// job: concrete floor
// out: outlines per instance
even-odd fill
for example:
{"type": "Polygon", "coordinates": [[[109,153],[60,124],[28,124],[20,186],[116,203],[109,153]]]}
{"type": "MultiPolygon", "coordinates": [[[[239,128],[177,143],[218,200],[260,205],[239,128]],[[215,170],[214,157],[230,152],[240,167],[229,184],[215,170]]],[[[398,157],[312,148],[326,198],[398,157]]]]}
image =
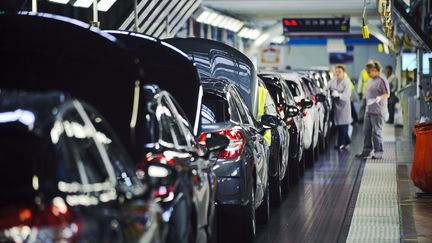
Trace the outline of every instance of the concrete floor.
{"type": "MultiPolygon", "coordinates": [[[[272,209],[270,221],[268,225],[259,226],[255,243],[265,243],[272,242],[276,243],[301,242],[346,242],[356,202],[365,164],[365,160],[354,159],[354,155],[359,152],[362,147],[362,128],[359,124],[354,130],[352,143],[348,150],[340,152],[332,149],[332,145],[325,153],[320,155],[319,159],[313,166],[306,171],[304,176],[297,185],[292,186],[290,192],[279,207],[272,209]]],[[[420,190],[413,185],[409,175],[413,157],[414,143],[410,138],[402,137],[402,128],[395,128],[395,141],[385,143],[395,146],[396,154],[392,159],[397,160],[397,177],[397,191],[400,219],[400,236],[396,241],[405,242],[432,242],[432,196],[421,194],[420,190]]],[[[380,242],[390,242],[384,240],[380,242]]]]}

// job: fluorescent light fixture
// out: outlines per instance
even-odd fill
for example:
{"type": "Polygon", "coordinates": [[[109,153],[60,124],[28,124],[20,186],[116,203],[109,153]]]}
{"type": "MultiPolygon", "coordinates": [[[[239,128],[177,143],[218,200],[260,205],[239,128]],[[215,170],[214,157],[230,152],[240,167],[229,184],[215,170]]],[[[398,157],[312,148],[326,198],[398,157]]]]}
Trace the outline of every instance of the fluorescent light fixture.
{"type": "Polygon", "coordinates": [[[234,24],[232,25],[234,26],[230,26],[230,30],[235,31],[233,32],[238,32],[244,25],[244,23],[240,21],[236,20],[234,24]]]}
{"type": "Polygon", "coordinates": [[[281,35],[279,36],[274,37],[271,41],[271,43],[281,44],[285,41],[285,37],[281,35]]]}
{"type": "Polygon", "coordinates": [[[94,0],[77,0],[73,5],[73,6],[78,7],[88,8],[92,5],[93,1],[94,0]]]}
{"type": "MultiPolygon", "coordinates": [[[[238,34],[241,37],[251,39],[256,39],[261,35],[261,31],[257,29],[252,29],[245,27],[243,27],[238,34]]],[[[265,37],[268,38],[269,36],[265,37]]]]}
{"type": "Polygon", "coordinates": [[[209,17],[203,22],[205,23],[211,25],[212,22],[217,18],[218,14],[213,12],[211,13],[210,13],[209,17]]]}
{"type": "Polygon", "coordinates": [[[70,0],[48,0],[51,2],[63,4],[67,4],[70,0]]]}
{"type": "Polygon", "coordinates": [[[232,21],[231,18],[227,17],[224,17],[222,21],[219,25],[218,27],[222,28],[227,29],[228,24],[232,21]]]}
{"type": "Polygon", "coordinates": [[[97,5],[98,10],[100,11],[104,11],[104,12],[108,11],[111,7],[116,1],[117,0],[100,0],[97,5]]]}
{"type": "Polygon", "coordinates": [[[199,22],[203,23],[204,21],[205,20],[209,17],[210,13],[209,11],[203,11],[198,17],[196,20],[198,22],[199,22]]]}
{"type": "MultiPolygon", "coordinates": [[[[251,32],[250,37],[252,39],[256,39],[261,35],[261,31],[257,29],[255,29],[251,32]]],[[[268,39],[268,36],[267,37],[268,39]]]]}
{"type": "Polygon", "coordinates": [[[231,17],[221,14],[218,13],[214,11],[205,9],[196,17],[196,21],[202,23],[206,24],[220,28],[227,29],[234,32],[238,32],[244,25],[244,23],[243,22],[231,17]]]}
{"type": "Polygon", "coordinates": [[[224,17],[225,16],[219,15],[212,21],[211,25],[213,26],[220,27],[220,23],[223,21],[224,17]]]}
{"type": "Polygon", "coordinates": [[[259,46],[265,42],[270,36],[270,34],[266,33],[265,33],[261,35],[255,40],[254,45],[259,46]]]}

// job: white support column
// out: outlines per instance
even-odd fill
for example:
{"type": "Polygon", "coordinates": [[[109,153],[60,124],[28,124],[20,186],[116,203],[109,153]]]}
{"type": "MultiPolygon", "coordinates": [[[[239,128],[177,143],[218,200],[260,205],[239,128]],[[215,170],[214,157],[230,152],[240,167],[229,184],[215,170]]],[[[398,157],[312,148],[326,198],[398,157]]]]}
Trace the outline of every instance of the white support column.
{"type": "Polygon", "coordinates": [[[99,27],[100,24],[98,20],[98,15],[97,2],[99,1],[95,0],[93,2],[93,18],[92,25],[96,27],[99,27]]]}
{"type": "Polygon", "coordinates": [[[36,13],[37,11],[37,0],[32,0],[32,12],[36,13]]]}

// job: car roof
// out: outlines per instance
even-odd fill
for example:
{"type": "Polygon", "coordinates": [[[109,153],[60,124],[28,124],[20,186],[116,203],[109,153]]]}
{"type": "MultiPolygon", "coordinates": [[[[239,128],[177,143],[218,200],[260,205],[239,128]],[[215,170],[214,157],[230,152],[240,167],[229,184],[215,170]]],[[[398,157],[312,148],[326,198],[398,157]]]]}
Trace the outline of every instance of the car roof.
{"type": "Polygon", "coordinates": [[[183,109],[191,124],[194,124],[194,130],[198,128],[200,119],[199,116],[200,110],[198,106],[200,98],[200,80],[198,72],[194,63],[185,53],[168,43],[153,37],[133,32],[125,31],[112,30],[105,32],[114,36],[124,43],[127,47],[139,60],[139,64],[143,69],[146,83],[157,84],[160,88],[169,92],[176,100],[183,109]]]}
{"type": "Polygon", "coordinates": [[[165,40],[165,41],[175,46],[188,54],[193,60],[196,63],[201,79],[210,78],[229,81],[236,86],[239,92],[249,109],[256,115],[258,98],[257,93],[258,86],[256,73],[254,65],[248,57],[236,49],[230,46],[220,42],[206,39],[196,38],[173,38],[165,40]]]}
{"type": "Polygon", "coordinates": [[[0,83],[0,88],[20,89],[38,91],[60,90],[65,91],[73,96],[90,104],[104,115],[127,147],[130,140],[130,122],[136,81],[141,79],[141,72],[134,59],[123,43],[111,35],[104,33],[93,27],[83,22],[65,17],[50,14],[40,13],[22,12],[18,13],[0,13],[0,32],[2,36],[0,40],[0,56],[5,60],[0,67],[1,78],[0,83]]]}
{"type": "Polygon", "coordinates": [[[228,82],[228,81],[212,79],[205,79],[201,81],[204,93],[214,93],[219,95],[225,97],[225,95],[228,91],[228,89],[233,85],[228,82]]]}

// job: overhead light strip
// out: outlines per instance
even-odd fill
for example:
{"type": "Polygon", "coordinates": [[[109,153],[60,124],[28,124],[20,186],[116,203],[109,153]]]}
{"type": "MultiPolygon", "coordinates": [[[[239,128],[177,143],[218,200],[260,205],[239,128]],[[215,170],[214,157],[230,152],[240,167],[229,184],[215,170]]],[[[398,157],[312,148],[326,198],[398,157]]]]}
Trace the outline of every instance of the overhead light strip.
{"type": "Polygon", "coordinates": [[[67,4],[70,0],[48,0],[51,2],[63,4],[67,4]]]}
{"type": "Polygon", "coordinates": [[[196,21],[202,23],[206,24],[220,28],[226,29],[234,32],[238,32],[244,25],[245,24],[241,21],[236,19],[210,10],[204,9],[199,15],[196,19],[196,21]]]}
{"type": "Polygon", "coordinates": [[[99,11],[103,11],[104,12],[108,11],[111,7],[116,1],[117,0],[101,0],[100,2],[99,0],[97,7],[99,11]]]}

